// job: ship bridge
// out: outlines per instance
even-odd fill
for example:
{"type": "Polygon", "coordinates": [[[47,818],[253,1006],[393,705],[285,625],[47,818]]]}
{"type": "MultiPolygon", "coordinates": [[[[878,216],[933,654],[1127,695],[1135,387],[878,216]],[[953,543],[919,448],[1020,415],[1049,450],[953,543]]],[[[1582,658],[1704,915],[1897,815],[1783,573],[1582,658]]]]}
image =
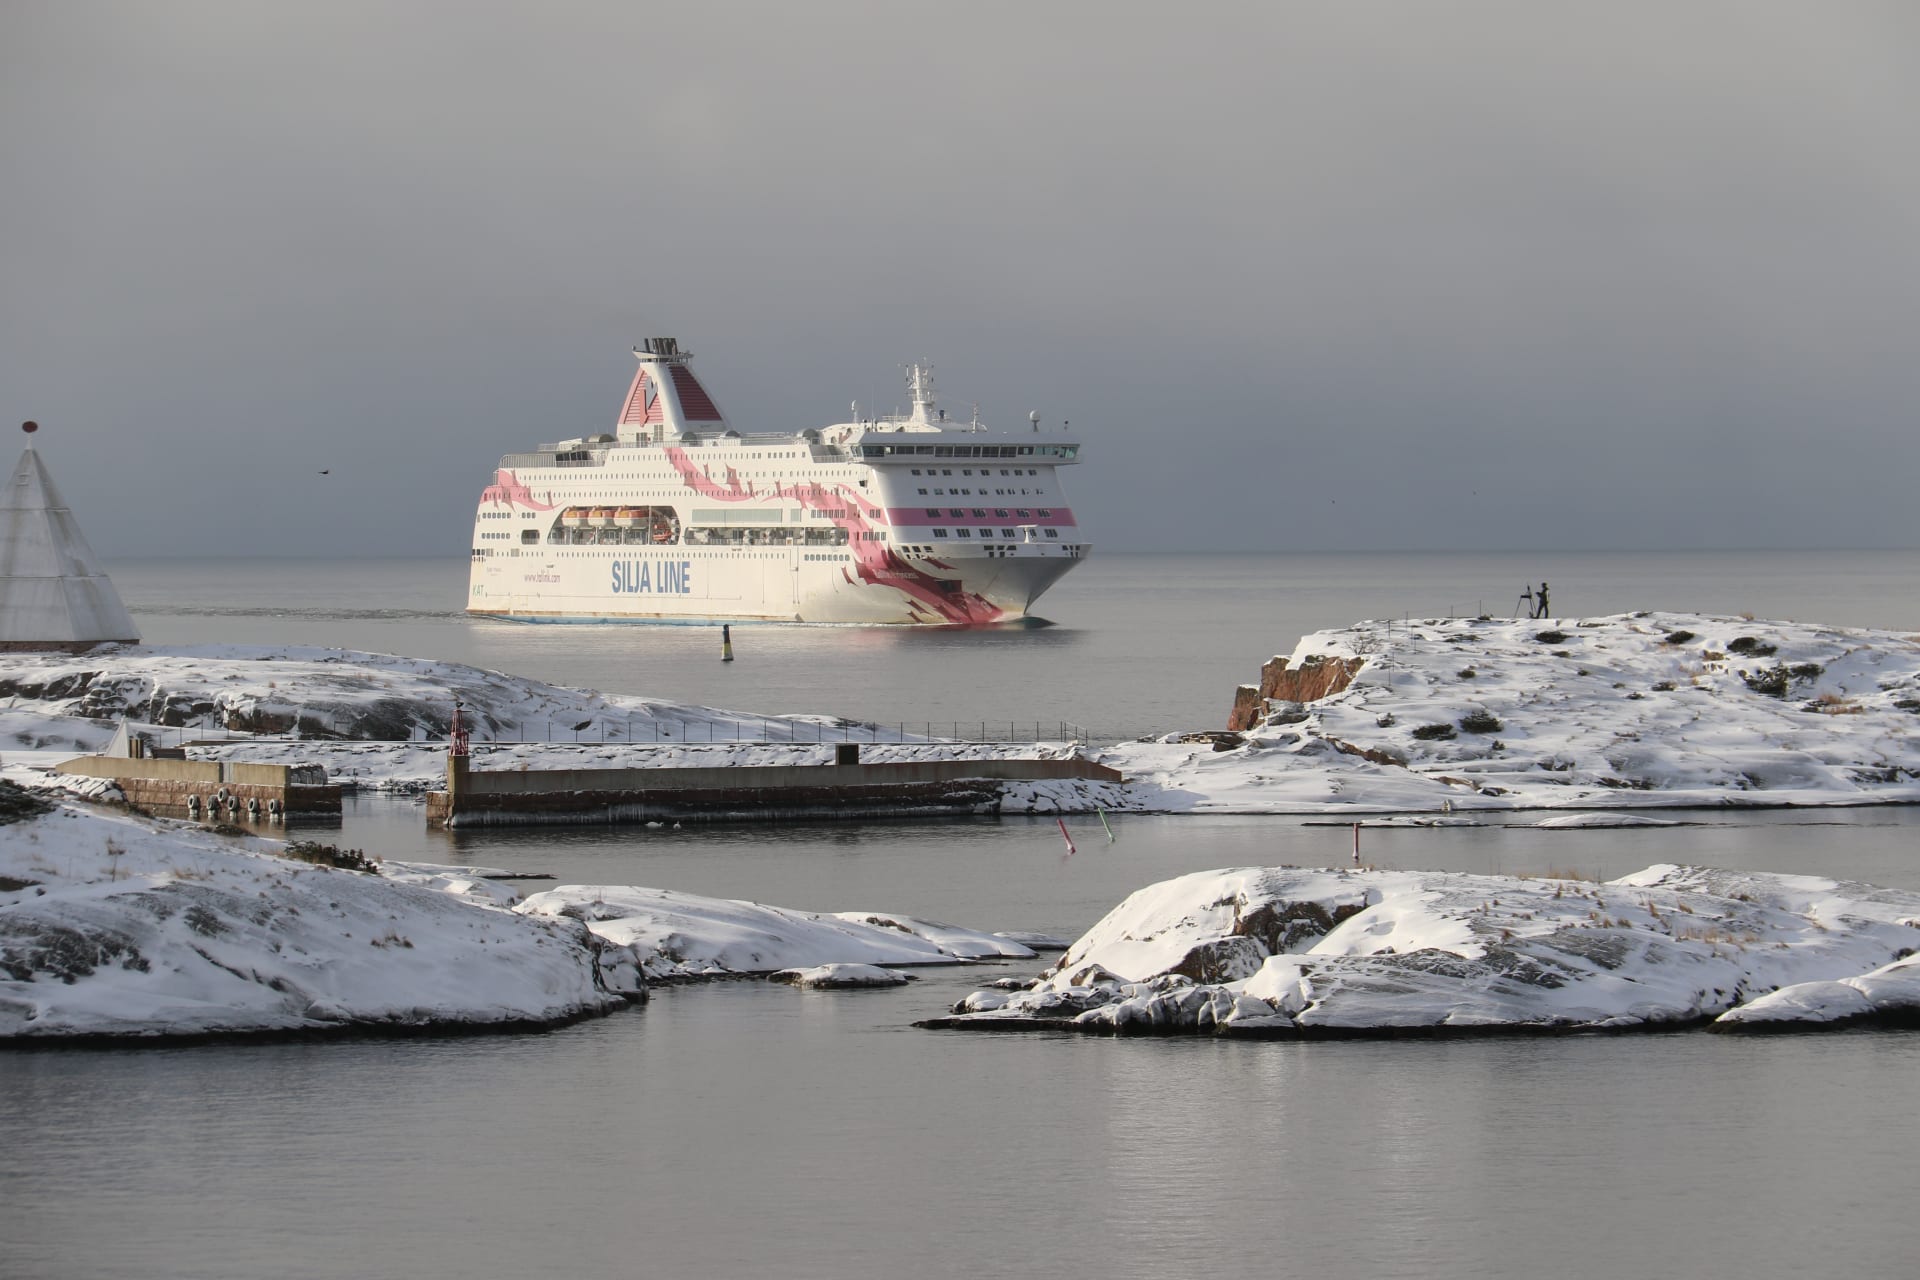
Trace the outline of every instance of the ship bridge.
{"type": "Polygon", "coordinates": [[[977,411],[969,422],[956,422],[936,407],[931,366],[920,362],[908,366],[907,382],[912,404],[910,413],[872,418],[860,418],[858,404],[854,406],[855,421],[827,427],[819,433],[823,441],[845,447],[852,456],[867,463],[896,463],[929,459],[1017,459],[1055,465],[1077,462],[1079,441],[1053,433],[1041,435],[1039,414],[1030,414],[1031,434],[988,429],[980,423],[977,411]]]}
{"type": "Polygon", "coordinates": [[[1004,435],[997,435],[993,443],[980,443],[977,436],[962,434],[929,443],[922,438],[911,443],[875,438],[876,433],[868,432],[855,437],[848,445],[851,455],[870,463],[900,463],[930,459],[1017,459],[1050,465],[1059,465],[1077,462],[1078,442],[1056,439],[1041,443],[1009,443],[1004,435]]]}

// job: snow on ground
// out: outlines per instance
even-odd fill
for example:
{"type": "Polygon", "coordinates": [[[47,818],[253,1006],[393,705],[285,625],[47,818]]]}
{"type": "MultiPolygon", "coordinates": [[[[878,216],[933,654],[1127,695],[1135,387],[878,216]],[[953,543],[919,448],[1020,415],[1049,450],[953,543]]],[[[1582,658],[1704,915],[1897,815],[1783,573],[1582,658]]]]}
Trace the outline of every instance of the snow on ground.
{"type": "Polygon", "coordinates": [[[950,1017],[922,1024],[963,1028],[1056,1027],[1085,1031],[1215,1032],[1357,1034],[1415,1031],[1621,1029],[1722,1019],[1731,1026],[1797,1018],[1815,1022],[1920,1007],[1920,966],[1905,959],[1920,943],[1920,895],[1819,878],[1659,865],[1609,883],[1432,872],[1244,868],[1190,874],[1137,891],[1081,937],[1030,991],[984,988],[959,1001],[950,1017]]]}
{"type": "MultiPolygon", "coordinates": [[[[11,756],[23,751],[46,753],[57,759],[77,754],[97,752],[103,749],[114,736],[118,722],[96,721],[80,718],[34,700],[25,707],[0,707],[0,750],[11,756]]],[[[14,655],[0,655],[1,671],[14,655]]]]}
{"type": "Polygon", "coordinates": [[[964,964],[985,959],[1034,959],[1034,950],[1007,938],[898,914],[868,911],[825,914],[634,887],[563,886],[518,902],[516,890],[486,878],[487,868],[381,861],[376,875],[290,860],[278,841],[51,801],[0,785],[0,1039],[225,1034],[394,1026],[545,1025],[618,1007],[621,997],[643,993],[645,978],[718,977],[796,969],[804,986],[894,983],[882,965],[964,964]]]}
{"type": "Polygon", "coordinates": [[[507,872],[378,859],[376,863],[380,877],[393,883],[417,885],[440,892],[463,896],[495,907],[512,908],[521,898],[519,890],[494,878],[508,876],[507,872]]]}
{"type": "MultiPolygon", "coordinates": [[[[0,1040],[98,1035],[199,1034],[450,1025],[541,1026],[609,1010],[622,1002],[596,975],[597,941],[576,922],[525,916],[479,904],[491,895],[447,891],[275,856],[278,842],[64,804],[0,825],[0,1040]]],[[[0,800],[22,793],[0,786],[0,800]]]]}
{"type": "Polygon", "coordinates": [[[139,725],[201,730],[200,734],[163,734],[167,746],[184,737],[211,737],[221,732],[287,734],[305,739],[445,740],[456,698],[476,740],[579,741],[702,742],[752,738],[807,742],[898,736],[898,732],[815,715],[772,717],[639,697],[609,697],[455,663],[318,647],[214,645],[182,646],[112,645],[81,655],[0,653],[0,750],[97,749],[123,716],[139,725]],[[67,725],[46,716],[100,721],[97,725],[67,725]]]}
{"type": "MultiPolygon", "coordinates": [[[[1349,688],[1315,702],[1272,704],[1261,727],[1212,740],[1160,739],[1089,748],[933,742],[862,744],[867,761],[1046,756],[1078,751],[1124,772],[1127,785],[1074,781],[1003,784],[1001,812],[1223,812],[1345,815],[1555,809],[1920,803],[1920,638],[1885,632],[1665,612],[1577,620],[1432,619],[1407,623],[1366,623],[1304,637],[1292,652],[1293,669],[1312,654],[1365,660],[1349,688]]],[[[0,655],[0,766],[16,781],[78,749],[102,745],[120,714],[176,725],[271,729],[296,722],[302,738],[190,747],[195,757],[322,764],[336,780],[372,787],[426,790],[445,777],[444,732],[454,696],[473,713],[476,768],[655,767],[829,763],[831,742],[891,732],[813,716],[764,716],[566,689],[454,664],[321,649],[118,646],[84,656],[0,655]]]]}
{"type": "Polygon", "coordinates": [[[1315,654],[1366,660],[1348,689],[1315,702],[1277,704],[1237,748],[1216,752],[1210,743],[1157,741],[1116,745],[1094,756],[1133,778],[1139,808],[1197,812],[1357,812],[1524,808],[1920,803],[1920,638],[1888,632],[1669,613],[1643,613],[1580,620],[1530,621],[1463,619],[1364,624],[1307,636],[1293,650],[1290,669],[1315,654]]]}
{"type": "Polygon", "coordinates": [[[605,941],[634,949],[648,979],[709,978],[807,968],[834,963],[886,966],[956,964],[991,958],[1032,959],[1033,950],[1001,937],[899,915],[868,912],[826,914],[635,886],[564,886],[526,898],[517,909],[535,917],[578,919],[605,941]]]}

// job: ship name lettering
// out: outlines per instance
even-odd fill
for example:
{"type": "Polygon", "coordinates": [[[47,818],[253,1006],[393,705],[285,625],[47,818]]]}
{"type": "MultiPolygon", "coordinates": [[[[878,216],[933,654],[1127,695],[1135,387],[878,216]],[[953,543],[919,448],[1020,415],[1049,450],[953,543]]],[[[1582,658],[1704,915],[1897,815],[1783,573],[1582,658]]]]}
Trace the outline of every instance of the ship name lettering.
{"type": "Polygon", "coordinates": [[[611,564],[610,588],[613,594],[691,594],[690,560],[654,562],[640,559],[614,560],[611,564]]]}

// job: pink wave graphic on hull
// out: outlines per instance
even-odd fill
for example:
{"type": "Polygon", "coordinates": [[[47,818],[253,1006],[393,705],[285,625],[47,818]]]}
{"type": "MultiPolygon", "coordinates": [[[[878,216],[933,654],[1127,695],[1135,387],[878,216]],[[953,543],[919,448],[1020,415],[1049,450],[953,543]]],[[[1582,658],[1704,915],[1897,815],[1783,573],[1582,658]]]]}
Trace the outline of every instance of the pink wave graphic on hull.
{"type": "Polygon", "coordinates": [[[482,503],[517,505],[533,510],[553,510],[553,504],[537,501],[529,488],[520,482],[513,471],[502,469],[496,471],[495,481],[484,489],[480,497],[482,503]]]}
{"type": "Polygon", "coordinates": [[[999,621],[1008,613],[976,593],[948,589],[946,584],[905,561],[882,539],[864,540],[855,535],[885,527],[884,510],[843,486],[829,487],[816,483],[774,487],[770,495],[757,494],[750,482],[743,485],[733,467],[726,467],[726,485],[717,484],[682,448],[667,447],[665,454],[688,487],[705,499],[720,502],[745,502],[767,497],[794,501],[848,531],[855,564],[842,570],[847,583],[893,588],[905,595],[914,621],[977,625],[999,621]]]}

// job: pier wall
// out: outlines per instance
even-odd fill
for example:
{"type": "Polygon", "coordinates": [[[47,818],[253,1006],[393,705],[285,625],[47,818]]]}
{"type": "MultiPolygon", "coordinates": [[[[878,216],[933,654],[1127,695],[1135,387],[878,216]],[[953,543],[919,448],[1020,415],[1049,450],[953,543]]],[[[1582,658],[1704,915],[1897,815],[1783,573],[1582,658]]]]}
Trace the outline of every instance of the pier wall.
{"type": "Polygon", "coordinates": [[[239,813],[246,814],[248,800],[257,800],[263,814],[277,800],[281,812],[289,814],[340,814],[342,787],[324,782],[325,771],[316,766],[258,764],[101,756],[68,759],[55,767],[57,772],[112,780],[133,806],[164,816],[189,816],[189,797],[197,798],[199,813],[210,816],[214,798],[223,791],[237,802],[239,813]]]}
{"type": "Polygon", "coordinates": [[[669,820],[760,820],[809,817],[871,817],[974,812],[997,804],[1003,782],[1073,779],[1121,782],[1120,772],[1086,760],[956,760],[863,764],[615,769],[472,771],[460,760],[449,771],[449,789],[427,796],[427,821],[444,825],[669,820]]]}

